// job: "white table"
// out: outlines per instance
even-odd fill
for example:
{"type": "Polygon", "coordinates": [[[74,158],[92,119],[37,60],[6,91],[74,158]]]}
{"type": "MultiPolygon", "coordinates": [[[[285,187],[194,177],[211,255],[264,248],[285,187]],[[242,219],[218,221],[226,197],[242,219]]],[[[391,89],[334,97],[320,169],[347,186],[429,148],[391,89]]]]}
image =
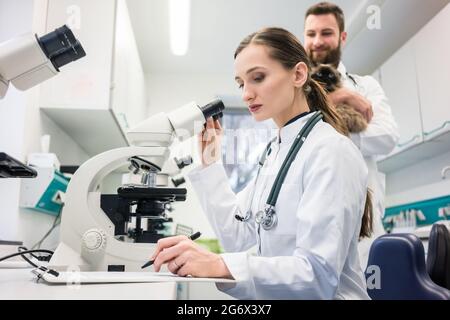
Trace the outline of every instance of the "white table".
{"type": "Polygon", "coordinates": [[[175,282],[155,283],[133,283],[101,284],[87,284],[70,286],[66,285],[51,285],[42,281],[36,282],[36,276],[30,272],[33,269],[0,269],[0,300],[30,300],[34,299],[85,300],[111,300],[118,299],[122,300],[127,299],[135,300],[139,299],[148,300],[169,300],[176,299],[177,295],[177,285],[175,282]]]}

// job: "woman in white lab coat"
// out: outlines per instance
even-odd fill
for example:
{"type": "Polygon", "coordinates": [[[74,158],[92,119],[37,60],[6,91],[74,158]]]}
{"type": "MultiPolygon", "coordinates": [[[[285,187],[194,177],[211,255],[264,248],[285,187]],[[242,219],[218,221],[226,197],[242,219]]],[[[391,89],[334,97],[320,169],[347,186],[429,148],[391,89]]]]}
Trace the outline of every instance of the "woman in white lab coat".
{"type": "Polygon", "coordinates": [[[236,81],[242,90],[243,99],[257,122],[271,118],[279,128],[278,135],[268,148],[267,157],[256,180],[251,181],[243,191],[236,195],[231,189],[223,166],[220,162],[220,142],[222,130],[219,122],[209,119],[200,140],[203,165],[190,173],[190,180],[213,227],[227,253],[219,255],[209,252],[182,235],[159,240],[154,256],[155,271],[159,271],[162,264],[167,263],[169,270],[182,276],[189,275],[200,277],[222,277],[238,280],[235,284],[220,284],[218,288],[235,297],[243,299],[368,299],[364,276],[360,266],[357,249],[358,239],[370,233],[370,210],[365,206],[366,200],[368,173],[361,154],[348,137],[341,120],[329,103],[323,90],[309,75],[310,64],[304,49],[295,36],[281,28],[266,28],[245,38],[235,52],[235,69],[236,81]],[[255,213],[264,208],[275,179],[297,134],[319,110],[324,116],[313,128],[294,160],[282,185],[276,205],[277,225],[267,230],[255,221],[255,213]],[[257,256],[246,252],[256,245],[257,256]]]}

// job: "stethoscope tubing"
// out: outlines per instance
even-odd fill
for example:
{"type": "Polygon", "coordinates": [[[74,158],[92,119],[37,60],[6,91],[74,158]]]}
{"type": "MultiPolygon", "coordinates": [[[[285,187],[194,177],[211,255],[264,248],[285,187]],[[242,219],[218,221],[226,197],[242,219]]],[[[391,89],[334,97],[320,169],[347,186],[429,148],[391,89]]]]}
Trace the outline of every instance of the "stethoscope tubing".
{"type": "Polygon", "coordinates": [[[267,201],[266,204],[273,207],[275,206],[282,186],[286,176],[294,160],[307,137],[314,127],[323,117],[320,111],[315,114],[304,128],[300,132],[297,136],[295,141],[288,153],[275,180],[267,201]]]}
{"type": "MultiPolygon", "coordinates": [[[[267,219],[276,219],[275,206],[282,186],[286,176],[294,160],[306,139],[309,134],[318,122],[323,119],[323,114],[319,111],[311,117],[299,133],[288,152],[288,153],[275,180],[266,203],[265,213],[262,224],[267,219]]],[[[271,143],[275,140],[272,140],[267,146],[259,162],[259,166],[251,195],[247,206],[247,210],[244,217],[237,215],[235,216],[237,220],[244,222],[248,221],[252,215],[251,211],[251,207],[256,190],[256,186],[259,179],[261,169],[264,165],[265,161],[270,149],[271,143]]],[[[273,226],[270,226],[269,229],[273,226]]]]}

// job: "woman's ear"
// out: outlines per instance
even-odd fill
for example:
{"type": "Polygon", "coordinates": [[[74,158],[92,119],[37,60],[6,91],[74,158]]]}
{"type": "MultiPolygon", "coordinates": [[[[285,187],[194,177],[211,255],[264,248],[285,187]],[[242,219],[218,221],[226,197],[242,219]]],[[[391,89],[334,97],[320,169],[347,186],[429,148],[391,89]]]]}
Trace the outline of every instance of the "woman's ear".
{"type": "Polygon", "coordinates": [[[304,85],[308,78],[308,73],[309,71],[307,65],[303,62],[299,62],[294,68],[294,86],[298,88],[300,88],[304,85]]]}

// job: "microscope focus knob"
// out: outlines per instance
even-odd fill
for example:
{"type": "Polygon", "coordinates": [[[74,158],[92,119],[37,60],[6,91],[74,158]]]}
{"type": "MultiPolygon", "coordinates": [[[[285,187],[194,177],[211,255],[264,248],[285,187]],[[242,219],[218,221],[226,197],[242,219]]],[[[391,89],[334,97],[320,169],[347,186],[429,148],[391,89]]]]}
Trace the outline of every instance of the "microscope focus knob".
{"type": "Polygon", "coordinates": [[[102,250],[105,247],[106,243],[106,235],[103,230],[97,229],[91,229],[87,231],[83,235],[82,239],[82,243],[85,248],[86,249],[91,252],[94,252],[102,250]]]}

